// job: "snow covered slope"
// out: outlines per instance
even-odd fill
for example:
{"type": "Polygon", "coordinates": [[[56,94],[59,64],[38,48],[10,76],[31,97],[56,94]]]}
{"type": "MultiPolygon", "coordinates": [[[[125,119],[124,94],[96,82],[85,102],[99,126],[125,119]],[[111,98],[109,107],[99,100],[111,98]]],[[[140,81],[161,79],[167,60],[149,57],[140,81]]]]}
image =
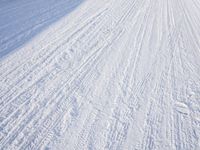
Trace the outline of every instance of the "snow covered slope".
{"type": "Polygon", "coordinates": [[[5,150],[41,149],[68,150],[200,150],[200,0],[58,0],[0,0],[0,149],[5,150]]]}

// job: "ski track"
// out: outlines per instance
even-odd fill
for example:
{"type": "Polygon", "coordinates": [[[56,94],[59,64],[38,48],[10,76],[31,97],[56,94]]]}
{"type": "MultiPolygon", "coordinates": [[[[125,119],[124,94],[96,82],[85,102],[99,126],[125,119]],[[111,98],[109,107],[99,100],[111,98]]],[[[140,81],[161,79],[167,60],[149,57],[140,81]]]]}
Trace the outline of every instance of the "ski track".
{"type": "Polygon", "coordinates": [[[116,0],[65,0],[57,1],[37,0],[33,1],[27,0],[6,1],[2,0],[0,4],[0,126],[0,149],[5,150],[41,149],[70,150],[175,150],[200,150],[200,23],[200,2],[196,0],[116,0]]]}

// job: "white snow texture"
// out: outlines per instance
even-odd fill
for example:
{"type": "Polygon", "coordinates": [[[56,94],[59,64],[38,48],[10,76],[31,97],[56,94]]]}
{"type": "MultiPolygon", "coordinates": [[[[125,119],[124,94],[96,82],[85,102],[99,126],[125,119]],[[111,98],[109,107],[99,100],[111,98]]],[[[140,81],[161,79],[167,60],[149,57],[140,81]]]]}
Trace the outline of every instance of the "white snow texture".
{"type": "Polygon", "coordinates": [[[0,0],[0,150],[125,150],[200,150],[200,0],[0,0]]]}

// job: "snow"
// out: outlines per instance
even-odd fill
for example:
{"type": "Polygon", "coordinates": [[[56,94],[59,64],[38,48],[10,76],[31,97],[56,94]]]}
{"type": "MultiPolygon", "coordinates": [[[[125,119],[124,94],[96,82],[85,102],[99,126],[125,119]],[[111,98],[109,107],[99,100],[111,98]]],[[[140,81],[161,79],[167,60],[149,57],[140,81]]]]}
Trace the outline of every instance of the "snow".
{"type": "Polygon", "coordinates": [[[0,149],[5,150],[41,149],[66,150],[176,150],[200,150],[200,145],[200,22],[200,2],[195,0],[91,0],[6,0],[0,0],[0,149]]]}

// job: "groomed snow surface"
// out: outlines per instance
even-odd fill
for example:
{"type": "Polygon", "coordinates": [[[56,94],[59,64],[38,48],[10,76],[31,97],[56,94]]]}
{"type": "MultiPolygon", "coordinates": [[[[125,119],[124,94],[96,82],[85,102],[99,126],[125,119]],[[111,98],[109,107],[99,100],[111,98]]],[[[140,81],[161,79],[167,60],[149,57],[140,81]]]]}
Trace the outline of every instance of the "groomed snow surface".
{"type": "Polygon", "coordinates": [[[38,149],[69,150],[200,150],[200,0],[195,0],[0,0],[0,150],[34,150],[38,149]]]}

